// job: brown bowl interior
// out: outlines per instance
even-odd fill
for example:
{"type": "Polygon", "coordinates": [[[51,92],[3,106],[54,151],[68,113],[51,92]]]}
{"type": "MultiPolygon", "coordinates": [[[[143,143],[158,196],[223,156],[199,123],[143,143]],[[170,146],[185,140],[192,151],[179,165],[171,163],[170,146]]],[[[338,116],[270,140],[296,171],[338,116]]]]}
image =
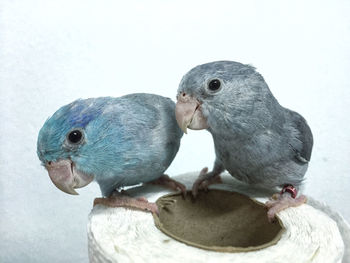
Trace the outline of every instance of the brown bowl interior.
{"type": "Polygon", "coordinates": [[[155,216],[155,222],[157,227],[166,234],[177,240],[187,244],[205,249],[226,252],[235,252],[250,251],[264,248],[277,243],[284,229],[280,219],[273,223],[269,223],[267,219],[266,210],[263,204],[257,202],[244,195],[233,192],[218,190],[211,190],[208,192],[200,192],[195,200],[189,191],[185,200],[179,193],[166,195],[160,198],[156,202],[159,208],[159,217],[155,216]]]}

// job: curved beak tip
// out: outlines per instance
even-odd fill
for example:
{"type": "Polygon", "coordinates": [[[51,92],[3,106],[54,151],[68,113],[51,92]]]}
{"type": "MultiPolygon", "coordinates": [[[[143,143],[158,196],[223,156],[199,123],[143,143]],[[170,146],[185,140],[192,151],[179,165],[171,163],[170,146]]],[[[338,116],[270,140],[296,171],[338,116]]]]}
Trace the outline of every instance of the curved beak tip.
{"type": "Polygon", "coordinates": [[[187,134],[187,128],[194,130],[208,129],[207,119],[203,115],[200,102],[196,98],[186,95],[184,96],[180,96],[176,104],[175,109],[175,114],[176,120],[179,126],[184,133],[187,134]]]}
{"type": "Polygon", "coordinates": [[[180,101],[179,100],[176,104],[175,111],[175,115],[178,125],[182,131],[186,134],[187,134],[187,129],[191,122],[196,108],[196,104],[192,103],[184,103],[180,101]]]}
{"type": "Polygon", "coordinates": [[[60,160],[60,161],[52,163],[46,167],[48,171],[49,176],[54,185],[59,189],[64,192],[68,194],[74,195],[78,195],[78,193],[74,189],[76,185],[74,181],[74,177],[72,169],[72,165],[71,161],[67,160],[60,160]]]}
{"type": "Polygon", "coordinates": [[[182,119],[184,118],[177,118],[179,117],[176,118],[177,120],[178,125],[182,131],[186,134],[187,134],[187,128],[189,124],[189,123],[186,122],[182,119]]]}
{"type": "Polygon", "coordinates": [[[66,192],[67,193],[73,195],[79,195],[78,191],[77,193],[73,188],[72,191],[70,193],[66,192]]]}
{"type": "Polygon", "coordinates": [[[54,182],[53,182],[56,187],[60,190],[68,194],[73,195],[79,195],[79,193],[75,191],[76,190],[72,187],[68,185],[60,185],[54,182]]]}

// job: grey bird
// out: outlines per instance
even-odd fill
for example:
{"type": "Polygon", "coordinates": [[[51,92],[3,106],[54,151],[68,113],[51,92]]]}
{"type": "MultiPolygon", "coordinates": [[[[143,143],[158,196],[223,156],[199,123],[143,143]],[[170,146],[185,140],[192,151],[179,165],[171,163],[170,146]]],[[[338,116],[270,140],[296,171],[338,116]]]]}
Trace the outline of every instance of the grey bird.
{"type": "Polygon", "coordinates": [[[186,133],[188,128],[195,130],[206,129],[211,133],[214,141],[216,157],[213,169],[210,173],[205,167],[192,187],[193,196],[197,195],[198,189],[207,188],[210,184],[220,182],[220,175],[225,169],[234,177],[243,182],[268,188],[282,187],[282,191],[272,200],[266,203],[269,220],[273,220],[276,213],[288,207],[300,205],[306,201],[306,196],[296,196],[302,183],[310,160],[313,144],[313,138],[312,133],[305,119],[299,114],[281,106],[272,94],[263,78],[253,66],[231,61],[218,61],[197,66],[188,72],[182,79],[178,88],[176,110],[176,119],[181,129],[186,133]]]}

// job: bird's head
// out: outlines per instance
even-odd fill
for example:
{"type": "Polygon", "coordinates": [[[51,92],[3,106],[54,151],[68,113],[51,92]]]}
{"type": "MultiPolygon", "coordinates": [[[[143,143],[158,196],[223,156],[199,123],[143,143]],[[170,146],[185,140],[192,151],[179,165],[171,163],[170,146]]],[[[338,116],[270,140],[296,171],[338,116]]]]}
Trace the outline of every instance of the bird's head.
{"type": "Polygon", "coordinates": [[[264,96],[271,94],[264,80],[260,74],[256,72],[254,67],[231,61],[218,61],[197,66],[188,72],[182,79],[178,88],[176,110],[176,119],[181,129],[186,133],[187,127],[194,130],[203,129],[214,129],[220,124],[223,129],[222,124],[232,125],[233,122],[238,122],[237,117],[242,118],[249,118],[249,115],[254,115],[254,110],[259,103],[263,103],[264,96]]]}
{"type": "Polygon", "coordinates": [[[98,103],[91,98],[86,100],[78,100],[62,107],[57,111],[45,122],[38,135],[37,148],[37,153],[42,165],[46,168],[53,183],[61,190],[69,194],[77,195],[78,193],[73,189],[83,187],[91,182],[94,178],[93,174],[89,173],[89,169],[84,169],[82,161],[89,151],[91,151],[91,146],[96,139],[89,126],[91,122],[94,122],[101,112],[98,103]]]}

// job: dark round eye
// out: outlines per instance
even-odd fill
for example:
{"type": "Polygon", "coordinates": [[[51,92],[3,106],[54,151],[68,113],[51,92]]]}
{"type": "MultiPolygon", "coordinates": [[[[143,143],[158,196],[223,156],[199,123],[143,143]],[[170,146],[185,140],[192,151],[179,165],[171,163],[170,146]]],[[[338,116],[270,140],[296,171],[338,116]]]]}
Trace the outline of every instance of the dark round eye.
{"type": "Polygon", "coordinates": [[[71,131],[68,135],[68,139],[70,143],[76,144],[80,142],[81,142],[81,141],[83,137],[83,135],[81,131],[79,130],[75,130],[71,131]]]}
{"type": "Polygon", "coordinates": [[[210,81],[208,85],[209,90],[213,91],[217,91],[220,87],[221,86],[221,82],[217,79],[214,79],[210,81]]]}

